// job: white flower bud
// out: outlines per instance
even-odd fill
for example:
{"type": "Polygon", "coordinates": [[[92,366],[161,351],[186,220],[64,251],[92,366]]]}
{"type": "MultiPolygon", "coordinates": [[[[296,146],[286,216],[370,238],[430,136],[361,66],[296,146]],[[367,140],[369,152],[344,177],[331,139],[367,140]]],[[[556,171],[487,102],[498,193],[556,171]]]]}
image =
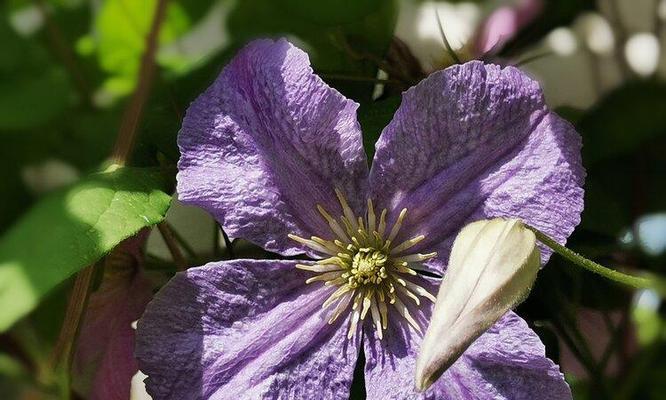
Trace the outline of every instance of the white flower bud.
{"type": "Polygon", "coordinates": [[[416,386],[418,390],[425,390],[451,366],[473,342],[507,312],[526,298],[533,284],[540,266],[540,254],[534,233],[525,227],[521,221],[497,218],[490,220],[483,220],[472,223],[463,228],[456,238],[451,253],[447,271],[441,284],[430,323],[424,338],[416,364],[416,386]]]}

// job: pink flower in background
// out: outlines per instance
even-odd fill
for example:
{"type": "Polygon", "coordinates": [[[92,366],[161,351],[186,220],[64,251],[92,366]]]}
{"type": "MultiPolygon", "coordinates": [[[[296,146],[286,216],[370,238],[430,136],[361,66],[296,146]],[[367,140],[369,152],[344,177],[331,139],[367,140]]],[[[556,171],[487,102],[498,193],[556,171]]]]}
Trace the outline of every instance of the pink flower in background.
{"type": "Polygon", "coordinates": [[[504,6],[494,11],[486,20],[481,23],[476,38],[475,45],[475,49],[478,54],[484,54],[493,50],[498,50],[507,42],[511,39],[523,28],[535,19],[541,12],[543,8],[543,0],[522,0],[513,6],[504,6]]]}

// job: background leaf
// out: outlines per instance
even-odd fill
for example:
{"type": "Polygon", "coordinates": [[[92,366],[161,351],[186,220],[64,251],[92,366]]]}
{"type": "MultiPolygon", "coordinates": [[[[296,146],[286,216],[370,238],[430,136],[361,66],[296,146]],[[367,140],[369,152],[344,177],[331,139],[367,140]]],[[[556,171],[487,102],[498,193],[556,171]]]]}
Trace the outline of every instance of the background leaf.
{"type": "MultiPolygon", "coordinates": [[[[382,60],[391,40],[397,15],[396,0],[373,0],[343,1],[327,0],[315,2],[300,0],[244,0],[231,12],[228,23],[231,36],[237,46],[241,46],[251,39],[268,36],[286,36],[296,40],[293,41],[308,52],[314,68],[327,80],[326,74],[357,76],[375,78],[378,67],[378,61],[382,60]]],[[[358,101],[370,101],[374,84],[327,79],[335,82],[335,87],[344,94],[358,101]]]]}
{"type": "Polygon", "coordinates": [[[666,84],[657,82],[645,82],[639,81],[621,87],[611,92],[582,117],[577,125],[584,139],[584,161],[589,165],[608,158],[634,152],[643,144],[666,134],[666,84]]]}
{"type": "MultiPolygon", "coordinates": [[[[134,87],[141,59],[145,45],[145,38],[150,28],[158,0],[131,1],[127,0],[110,0],[105,2],[96,17],[95,22],[97,33],[94,37],[93,43],[86,42],[96,48],[98,61],[102,69],[112,75],[105,83],[105,88],[114,94],[121,95],[129,93],[134,87]]],[[[165,18],[161,26],[159,38],[160,47],[170,44],[188,31],[192,23],[191,19],[183,6],[178,1],[171,1],[167,8],[165,18]]],[[[173,54],[164,54],[158,53],[157,62],[160,66],[177,71],[187,70],[189,64],[188,60],[173,54]]]]}
{"type": "Polygon", "coordinates": [[[401,97],[390,97],[386,99],[371,103],[362,104],[358,111],[359,119],[362,128],[363,136],[363,143],[369,161],[373,159],[375,148],[375,144],[382,131],[391,120],[401,101],[401,97]]]}
{"type": "Polygon", "coordinates": [[[6,20],[0,18],[0,48],[3,54],[0,58],[0,131],[30,128],[45,124],[63,112],[67,107],[73,103],[73,96],[68,79],[63,68],[52,63],[49,56],[40,46],[21,37],[13,31],[6,20]]]}
{"type": "Polygon", "coordinates": [[[155,169],[122,168],[115,171],[95,174],[68,189],[47,197],[26,214],[0,241],[0,310],[0,331],[4,331],[20,318],[33,309],[41,298],[58,284],[82,268],[96,261],[123,240],[133,235],[142,228],[162,221],[169,206],[171,196],[163,192],[169,187],[169,182],[155,169]]]}

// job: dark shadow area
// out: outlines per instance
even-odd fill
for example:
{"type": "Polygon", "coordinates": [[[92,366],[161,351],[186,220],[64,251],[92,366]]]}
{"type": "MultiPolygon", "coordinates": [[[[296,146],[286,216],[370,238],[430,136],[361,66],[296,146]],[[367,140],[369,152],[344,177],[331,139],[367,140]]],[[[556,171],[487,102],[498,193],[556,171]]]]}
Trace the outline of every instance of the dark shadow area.
{"type": "Polygon", "coordinates": [[[365,377],[365,356],[363,342],[362,338],[359,355],[355,368],[352,382],[351,387],[350,396],[350,400],[366,400],[365,377]]]}

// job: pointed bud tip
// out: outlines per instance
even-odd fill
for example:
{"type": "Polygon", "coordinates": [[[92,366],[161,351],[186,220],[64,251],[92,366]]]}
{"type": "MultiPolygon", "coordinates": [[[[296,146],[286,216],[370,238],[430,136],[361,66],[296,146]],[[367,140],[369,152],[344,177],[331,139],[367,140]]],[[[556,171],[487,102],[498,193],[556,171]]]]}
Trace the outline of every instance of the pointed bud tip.
{"type": "Polygon", "coordinates": [[[423,375],[417,374],[415,382],[415,387],[418,392],[423,392],[427,390],[434,382],[433,380],[429,379],[428,379],[423,375]]]}
{"type": "Polygon", "coordinates": [[[540,264],[539,252],[533,232],[529,231],[519,219],[495,219],[474,222],[463,228],[454,241],[447,270],[435,302],[435,307],[420,349],[416,365],[415,384],[417,391],[427,390],[465,351],[471,344],[507,312],[527,297],[538,272],[540,264]]]}

